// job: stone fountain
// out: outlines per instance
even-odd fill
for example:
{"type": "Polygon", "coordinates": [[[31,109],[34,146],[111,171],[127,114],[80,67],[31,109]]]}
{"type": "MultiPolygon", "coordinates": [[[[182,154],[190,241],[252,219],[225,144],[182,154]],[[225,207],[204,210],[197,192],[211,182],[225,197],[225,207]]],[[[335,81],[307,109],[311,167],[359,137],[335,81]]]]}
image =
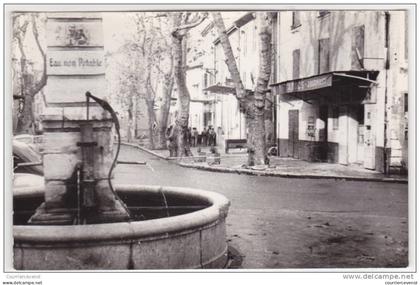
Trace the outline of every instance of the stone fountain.
{"type": "Polygon", "coordinates": [[[96,13],[49,13],[47,23],[47,69],[48,81],[45,91],[48,107],[43,115],[44,143],[43,162],[45,177],[45,187],[28,192],[14,191],[14,267],[18,270],[131,269],[222,268],[227,260],[227,245],[225,235],[225,222],[230,202],[222,195],[202,190],[171,187],[132,185],[119,185],[114,188],[112,184],[112,172],[116,161],[113,139],[112,126],[119,127],[111,107],[104,101],[106,93],[102,16],[96,13]]]}

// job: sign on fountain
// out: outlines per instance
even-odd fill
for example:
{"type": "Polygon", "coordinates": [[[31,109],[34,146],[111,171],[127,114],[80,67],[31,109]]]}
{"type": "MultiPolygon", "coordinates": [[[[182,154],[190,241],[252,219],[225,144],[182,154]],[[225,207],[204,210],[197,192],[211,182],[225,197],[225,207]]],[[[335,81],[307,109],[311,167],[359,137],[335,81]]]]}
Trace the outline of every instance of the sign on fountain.
{"type": "Polygon", "coordinates": [[[114,222],[128,220],[128,215],[123,204],[116,196],[109,184],[109,171],[114,161],[112,128],[113,120],[109,113],[93,101],[87,103],[86,91],[99,98],[106,100],[107,94],[105,76],[104,46],[102,20],[99,13],[49,13],[47,21],[47,84],[44,90],[47,107],[41,118],[44,132],[44,147],[43,158],[45,182],[45,200],[30,220],[30,224],[62,224],[114,222]]]}

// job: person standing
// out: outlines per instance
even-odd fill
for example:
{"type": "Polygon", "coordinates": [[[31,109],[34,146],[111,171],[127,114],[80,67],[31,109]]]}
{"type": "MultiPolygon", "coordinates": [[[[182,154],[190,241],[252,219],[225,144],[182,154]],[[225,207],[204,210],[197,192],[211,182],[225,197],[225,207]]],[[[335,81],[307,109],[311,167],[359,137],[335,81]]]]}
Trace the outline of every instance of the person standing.
{"type": "Polygon", "coordinates": [[[188,127],[186,134],[186,139],[188,143],[188,145],[191,145],[192,143],[192,134],[191,127],[188,127]]]}
{"type": "Polygon", "coordinates": [[[202,132],[202,144],[203,146],[207,146],[208,142],[208,132],[205,126],[202,132]]]}
{"type": "Polygon", "coordinates": [[[171,157],[175,157],[176,155],[176,151],[177,145],[175,140],[175,136],[174,129],[175,129],[173,125],[170,125],[166,131],[167,146],[169,151],[169,156],[171,157]]]}
{"type": "Polygon", "coordinates": [[[211,146],[215,146],[216,144],[216,134],[213,128],[211,127],[209,130],[209,145],[211,146]]]}
{"type": "Polygon", "coordinates": [[[198,143],[198,132],[196,128],[194,126],[192,133],[192,143],[193,147],[196,147],[198,143]]]}

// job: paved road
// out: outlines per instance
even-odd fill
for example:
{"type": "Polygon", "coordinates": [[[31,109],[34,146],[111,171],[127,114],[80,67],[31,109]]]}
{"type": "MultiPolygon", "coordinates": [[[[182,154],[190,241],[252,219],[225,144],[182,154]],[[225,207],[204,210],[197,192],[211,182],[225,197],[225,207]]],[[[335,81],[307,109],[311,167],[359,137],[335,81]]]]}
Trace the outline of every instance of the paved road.
{"type": "Polygon", "coordinates": [[[405,184],[347,181],[328,179],[298,179],[271,177],[264,177],[208,172],[192,169],[183,168],[171,162],[159,159],[132,147],[123,146],[119,160],[147,160],[151,167],[127,165],[119,165],[116,170],[116,183],[131,183],[193,187],[218,192],[226,196],[232,202],[227,221],[227,237],[229,244],[239,251],[243,258],[242,268],[324,268],[385,267],[405,267],[408,263],[408,186],[405,184]]]}

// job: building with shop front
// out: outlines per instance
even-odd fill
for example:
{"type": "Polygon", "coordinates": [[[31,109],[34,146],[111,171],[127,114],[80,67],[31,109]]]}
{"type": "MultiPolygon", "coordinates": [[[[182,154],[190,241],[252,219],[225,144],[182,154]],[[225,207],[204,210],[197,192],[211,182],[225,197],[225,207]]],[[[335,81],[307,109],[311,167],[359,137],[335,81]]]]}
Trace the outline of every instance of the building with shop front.
{"type": "Polygon", "coordinates": [[[322,161],[347,165],[355,165],[384,172],[404,171],[407,165],[408,149],[408,124],[407,120],[408,102],[408,84],[407,19],[404,11],[279,11],[275,16],[273,27],[273,39],[275,55],[271,88],[276,97],[276,130],[279,155],[312,161],[322,161]]]}

